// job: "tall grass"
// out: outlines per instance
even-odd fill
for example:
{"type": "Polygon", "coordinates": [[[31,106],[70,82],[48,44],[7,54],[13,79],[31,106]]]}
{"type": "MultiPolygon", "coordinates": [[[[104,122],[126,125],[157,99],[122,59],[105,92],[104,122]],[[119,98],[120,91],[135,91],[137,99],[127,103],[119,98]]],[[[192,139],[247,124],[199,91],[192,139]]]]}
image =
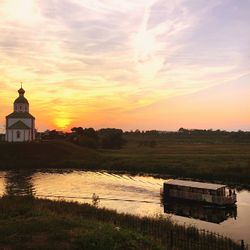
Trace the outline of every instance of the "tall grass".
{"type": "Polygon", "coordinates": [[[127,249],[132,250],[148,249],[157,250],[163,249],[160,243],[148,236],[144,236],[138,232],[125,228],[120,229],[110,223],[103,221],[97,219],[99,218],[90,217],[85,213],[91,211],[90,207],[81,206],[82,210],[77,204],[62,202],[57,202],[42,200],[38,200],[31,197],[15,197],[13,196],[0,199],[0,249],[50,249],[52,250],[67,249],[110,250],[114,249],[119,250],[127,249]]]}
{"type": "MultiPolygon", "coordinates": [[[[165,249],[175,249],[200,250],[202,249],[207,250],[211,249],[216,250],[241,250],[240,245],[228,238],[206,231],[201,231],[194,227],[185,227],[174,223],[171,219],[163,217],[162,216],[157,218],[141,217],[125,214],[119,214],[114,211],[102,208],[98,208],[87,204],[81,205],[71,202],[42,200],[29,197],[5,197],[0,200],[0,215],[1,221],[8,221],[14,218],[22,218],[23,222],[24,222],[32,217],[38,218],[39,216],[46,215],[51,220],[51,214],[56,215],[51,222],[55,231],[67,229],[73,227],[72,223],[72,218],[76,218],[73,221],[87,221],[94,224],[98,223],[110,225],[115,229],[135,232],[141,235],[145,235],[146,239],[151,239],[154,244],[161,246],[165,249]],[[55,219],[58,215],[61,218],[67,218],[63,222],[59,219],[59,227],[55,219]]],[[[10,225],[9,231],[14,230],[10,225]]],[[[59,238],[62,233],[58,233],[59,238]]]]}

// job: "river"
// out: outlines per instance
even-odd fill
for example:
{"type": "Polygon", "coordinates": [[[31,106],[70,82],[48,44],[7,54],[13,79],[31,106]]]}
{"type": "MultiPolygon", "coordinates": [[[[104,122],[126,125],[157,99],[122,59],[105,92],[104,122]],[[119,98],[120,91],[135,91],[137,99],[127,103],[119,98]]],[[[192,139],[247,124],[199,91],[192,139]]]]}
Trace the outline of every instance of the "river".
{"type": "Polygon", "coordinates": [[[232,238],[237,241],[242,239],[246,242],[250,243],[250,232],[249,228],[250,218],[250,192],[244,189],[237,192],[237,207],[233,209],[218,209],[200,205],[181,203],[170,203],[162,206],[160,196],[160,190],[167,179],[157,178],[150,176],[144,176],[124,174],[116,174],[105,172],[95,172],[75,170],[55,170],[37,171],[18,170],[16,171],[0,171],[0,196],[6,194],[32,194],[37,197],[55,199],[62,198],[69,201],[73,200],[82,203],[93,203],[92,197],[94,192],[100,198],[98,206],[114,209],[120,212],[129,213],[139,215],[155,216],[160,214],[165,216],[169,216],[179,224],[194,225],[199,228],[216,232],[232,238]]]}

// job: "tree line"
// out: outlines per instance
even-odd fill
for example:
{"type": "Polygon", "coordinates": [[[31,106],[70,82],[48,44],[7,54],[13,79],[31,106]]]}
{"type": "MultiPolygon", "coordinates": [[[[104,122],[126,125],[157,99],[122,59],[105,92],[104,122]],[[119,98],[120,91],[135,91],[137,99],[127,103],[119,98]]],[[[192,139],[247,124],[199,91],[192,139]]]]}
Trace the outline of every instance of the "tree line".
{"type": "Polygon", "coordinates": [[[67,140],[73,143],[78,145],[95,149],[119,149],[123,147],[126,143],[125,137],[127,139],[131,136],[135,138],[142,138],[137,142],[139,142],[139,146],[154,147],[158,144],[157,138],[166,138],[174,140],[183,138],[185,140],[189,138],[191,140],[198,140],[202,141],[209,138],[211,140],[214,138],[218,139],[220,138],[226,141],[237,142],[243,142],[250,143],[250,132],[244,131],[233,131],[231,132],[223,130],[201,129],[189,129],[181,128],[177,131],[143,130],[139,130],[123,131],[122,129],[112,128],[104,128],[97,130],[93,128],[73,127],[70,132],[65,132],[54,130],[48,130],[40,134],[40,138],[44,140],[62,139],[67,140]]]}
{"type": "Polygon", "coordinates": [[[55,140],[62,139],[67,140],[71,142],[80,146],[96,149],[100,148],[103,149],[120,149],[126,142],[123,136],[123,130],[114,128],[105,128],[98,130],[92,129],[94,128],[73,127],[70,132],[65,132],[54,130],[48,130],[41,134],[41,139],[46,140],[55,140]]]}

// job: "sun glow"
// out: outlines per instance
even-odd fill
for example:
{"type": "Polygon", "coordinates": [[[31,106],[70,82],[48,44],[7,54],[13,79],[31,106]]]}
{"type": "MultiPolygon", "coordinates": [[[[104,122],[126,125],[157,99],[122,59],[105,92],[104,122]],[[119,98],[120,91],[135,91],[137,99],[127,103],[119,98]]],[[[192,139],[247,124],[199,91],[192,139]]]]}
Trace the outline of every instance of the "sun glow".
{"type": "Polygon", "coordinates": [[[35,23],[33,22],[39,18],[39,9],[37,8],[36,1],[32,0],[26,0],[18,1],[14,0],[11,0],[7,1],[3,4],[2,9],[4,12],[8,13],[9,18],[13,20],[16,20],[22,23],[28,24],[35,23]]]}
{"type": "Polygon", "coordinates": [[[55,125],[58,129],[65,130],[68,128],[71,123],[71,119],[69,118],[63,117],[59,117],[55,119],[54,122],[55,125]]]}

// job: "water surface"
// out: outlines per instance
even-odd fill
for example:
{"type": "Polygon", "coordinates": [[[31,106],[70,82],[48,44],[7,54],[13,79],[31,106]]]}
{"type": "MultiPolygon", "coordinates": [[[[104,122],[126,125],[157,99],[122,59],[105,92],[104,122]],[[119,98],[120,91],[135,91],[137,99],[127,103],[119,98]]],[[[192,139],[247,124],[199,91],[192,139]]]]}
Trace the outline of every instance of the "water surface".
{"type": "Polygon", "coordinates": [[[192,205],[185,203],[168,203],[162,206],[160,196],[160,189],[166,179],[159,178],[155,178],[151,176],[134,176],[126,174],[116,174],[105,172],[94,172],[74,170],[62,171],[57,170],[39,171],[22,171],[0,171],[0,195],[7,194],[33,194],[34,196],[55,199],[62,198],[69,200],[77,201],[81,203],[92,203],[93,192],[100,197],[99,206],[108,208],[115,209],[119,212],[124,212],[139,215],[155,216],[161,214],[169,216],[174,220],[179,223],[191,224],[203,229],[214,231],[237,240],[243,239],[247,242],[250,242],[250,233],[249,229],[250,217],[250,192],[246,190],[237,191],[237,207],[233,209],[216,209],[206,206],[192,205]]]}

